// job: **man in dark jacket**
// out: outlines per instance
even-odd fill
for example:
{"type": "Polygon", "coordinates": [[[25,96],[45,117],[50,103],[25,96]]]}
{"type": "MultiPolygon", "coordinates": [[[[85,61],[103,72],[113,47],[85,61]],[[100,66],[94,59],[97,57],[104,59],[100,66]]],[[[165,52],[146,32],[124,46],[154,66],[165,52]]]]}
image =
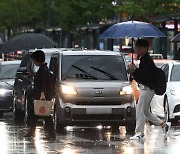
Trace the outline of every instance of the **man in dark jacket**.
{"type": "Polygon", "coordinates": [[[153,61],[148,52],[149,44],[147,40],[143,39],[139,39],[136,43],[135,49],[137,54],[141,57],[140,60],[139,68],[137,68],[135,64],[131,64],[128,69],[128,70],[134,78],[140,85],[140,96],[137,107],[136,112],[136,128],[135,132],[136,134],[132,137],[129,139],[134,140],[138,140],[144,138],[144,129],[146,118],[150,121],[156,125],[161,126],[164,130],[166,136],[168,135],[171,124],[163,122],[162,120],[155,115],[150,112],[150,104],[155,93],[155,80],[154,76],[155,70],[155,65],[153,61]]]}
{"type": "MultiPolygon", "coordinates": [[[[36,74],[32,71],[31,70],[29,74],[32,76],[34,76],[34,100],[47,100],[51,101],[53,97],[53,91],[51,85],[50,76],[50,72],[45,61],[45,55],[43,51],[39,50],[38,50],[33,53],[32,53],[31,57],[34,62],[35,65],[40,67],[39,68],[36,74]]],[[[55,138],[55,133],[54,128],[53,121],[51,116],[43,116],[45,117],[40,117],[43,118],[45,121],[45,123],[47,127],[47,131],[49,132],[49,137],[51,138],[55,138]]],[[[39,117],[33,114],[31,128],[29,132],[25,137],[33,137],[35,134],[35,130],[37,122],[37,121],[39,117]]],[[[32,108],[32,109],[34,113],[34,108],[32,108]]]]}

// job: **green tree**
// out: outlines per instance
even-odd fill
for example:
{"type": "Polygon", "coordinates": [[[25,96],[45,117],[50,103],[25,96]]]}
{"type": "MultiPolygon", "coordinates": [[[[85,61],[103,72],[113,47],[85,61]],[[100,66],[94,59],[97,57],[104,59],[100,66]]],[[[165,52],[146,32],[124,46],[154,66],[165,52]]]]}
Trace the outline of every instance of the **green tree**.
{"type": "Polygon", "coordinates": [[[68,31],[76,28],[80,26],[91,24],[98,24],[100,21],[108,19],[113,17],[113,11],[112,0],[67,0],[61,0],[59,4],[59,9],[58,8],[57,12],[59,11],[59,23],[62,28],[68,31]]]}
{"type": "Polygon", "coordinates": [[[120,10],[126,13],[130,16],[135,20],[142,20],[149,21],[150,18],[160,16],[172,14],[177,13],[179,13],[180,5],[180,1],[178,0],[122,0],[123,4],[123,5],[117,7],[118,12],[120,10]]]}

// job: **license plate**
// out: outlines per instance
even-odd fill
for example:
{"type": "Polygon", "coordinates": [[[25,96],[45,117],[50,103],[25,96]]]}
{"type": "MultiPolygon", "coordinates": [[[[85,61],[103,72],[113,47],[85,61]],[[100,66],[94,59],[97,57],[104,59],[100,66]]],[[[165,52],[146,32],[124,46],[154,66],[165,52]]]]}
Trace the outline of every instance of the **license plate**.
{"type": "Polygon", "coordinates": [[[86,114],[112,114],[112,108],[87,108],[86,110],[86,114]]]}

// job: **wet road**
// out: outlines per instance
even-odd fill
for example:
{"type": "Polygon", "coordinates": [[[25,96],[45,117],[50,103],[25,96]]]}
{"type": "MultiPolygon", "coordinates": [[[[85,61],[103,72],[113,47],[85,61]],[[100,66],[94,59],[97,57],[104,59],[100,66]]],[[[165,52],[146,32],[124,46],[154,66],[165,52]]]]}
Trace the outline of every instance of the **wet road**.
{"type": "Polygon", "coordinates": [[[83,154],[87,153],[102,154],[160,154],[176,154],[180,153],[180,126],[172,127],[169,138],[165,141],[162,129],[158,127],[146,125],[146,139],[141,141],[130,141],[129,139],[130,135],[126,135],[125,127],[120,127],[120,131],[112,132],[111,129],[105,128],[91,128],[69,127],[67,129],[67,133],[63,135],[57,135],[56,141],[47,140],[44,135],[44,131],[41,124],[36,128],[36,136],[34,139],[28,138],[24,138],[23,136],[29,129],[22,124],[15,124],[10,114],[6,114],[3,118],[0,119],[0,154],[33,154],[37,153],[42,154],[83,154]]]}

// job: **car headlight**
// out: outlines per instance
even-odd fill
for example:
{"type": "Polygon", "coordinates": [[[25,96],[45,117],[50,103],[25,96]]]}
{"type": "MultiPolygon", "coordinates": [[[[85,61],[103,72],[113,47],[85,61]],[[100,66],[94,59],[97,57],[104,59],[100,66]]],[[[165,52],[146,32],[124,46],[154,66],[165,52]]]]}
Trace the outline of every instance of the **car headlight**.
{"type": "Polygon", "coordinates": [[[7,93],[12,92],[12,90],[6,89],[0,89],[0,95],[5,95],[7,93]]]}
{"type": "Polygon", "coordinates": [[[170,90],[170,93],[175,96],[180,96],[180,92],[175,90],[170,90]]]}
{"type": "Polygon", "coordinates": [[[61,85],[61,90],[63,94],[68,95],[77,95],[77,91],[75,87],[70,86],[66,85],[61,85]]]}
{"type": "Polygon", "coordinates": [[[122,87],[120,91],[120,95],[130,95],[134,92],[133,91],[131,86],[124,86],[126,87],[122,87]]]}

